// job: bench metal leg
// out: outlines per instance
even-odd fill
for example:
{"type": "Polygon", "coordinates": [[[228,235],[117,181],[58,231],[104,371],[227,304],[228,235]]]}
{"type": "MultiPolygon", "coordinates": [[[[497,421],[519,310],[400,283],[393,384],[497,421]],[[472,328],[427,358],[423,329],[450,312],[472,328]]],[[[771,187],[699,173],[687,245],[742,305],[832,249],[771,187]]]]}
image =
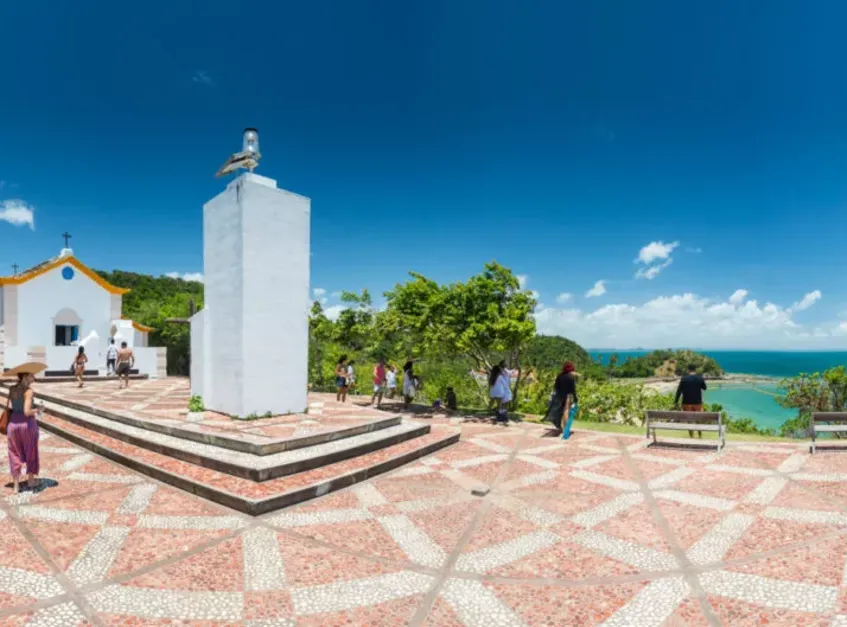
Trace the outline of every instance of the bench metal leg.
{"type": "Polygon", "coordinates": [[[813,428],[811,434],[811,454],[815,454],[816,446],[816,433],[813,428]]]}

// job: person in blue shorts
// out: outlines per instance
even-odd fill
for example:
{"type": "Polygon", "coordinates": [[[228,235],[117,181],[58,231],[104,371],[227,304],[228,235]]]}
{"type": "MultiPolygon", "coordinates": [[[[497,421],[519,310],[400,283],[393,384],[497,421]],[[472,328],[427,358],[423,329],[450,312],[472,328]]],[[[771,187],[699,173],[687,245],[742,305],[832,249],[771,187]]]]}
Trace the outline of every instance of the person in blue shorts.
{"type": "Polygon", "coordinates": [[[348,389],[348,383],[347,378],[348,374],[347,365],[347,355],[342,355],[339,359],[335,370],[337,394],[336,397],[337,401],[344,403],[346,400],[348,389]]]}

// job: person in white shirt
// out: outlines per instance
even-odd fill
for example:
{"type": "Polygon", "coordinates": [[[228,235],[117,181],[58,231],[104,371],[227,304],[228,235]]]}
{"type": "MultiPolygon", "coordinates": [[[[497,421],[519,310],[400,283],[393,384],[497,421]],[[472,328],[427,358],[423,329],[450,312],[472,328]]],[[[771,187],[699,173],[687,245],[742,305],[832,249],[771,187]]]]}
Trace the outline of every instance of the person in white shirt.
{"type": "Polygon", "coordinates": [[[115,345],[115,340],[112,338],[106,352],[107,371],[107,375],[111,376],[115,374],[116,370],[116,361],[118,353],[118,349],[115,345]]]}
{"type": "Polygon", "coordinates": [[[392,399],[395,397],[397,389],[397,375],[396,371],[395,366],[391,365],[386,373],[386,380],[388,391],[387,398],[392,399]]]}
{"type": "Polygon", "coordinates": [[[355,389],[354,391],[356,381],[354,367],[354,361],[352,360],[348,363],[347,370],[347,385],[349,390],[351,394],[355,394],[355,389]]]}

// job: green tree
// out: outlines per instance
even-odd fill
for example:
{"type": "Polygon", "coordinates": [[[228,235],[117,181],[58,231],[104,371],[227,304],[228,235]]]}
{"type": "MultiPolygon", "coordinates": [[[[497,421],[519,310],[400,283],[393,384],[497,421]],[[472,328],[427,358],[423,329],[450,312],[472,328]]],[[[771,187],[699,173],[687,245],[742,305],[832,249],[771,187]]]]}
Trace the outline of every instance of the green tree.
{"type": "MultiPolygon", "coordinates": [[[[512,367],[520,367],[522,352],[535,333],[535,323],[532,313],[536,303],[530,292],[520,289],[519,282],[509,269],[493,262],[486,265],[482,273],[471,277],[465,282],[441,285],[419,274],[409,273],[413,280],[399,285],[386,294],[387,304],[385,315],[380,327],[391,339],[404,335],[412,341],[409,355],[424,354],[428,357],[443,358],[451,356],[468,359],[477,370],[489,371],[499,360],[505,358],[512,367]]],[[[520,386],[520,376],[515,384],[515,397],[520,386]]]]}
{"type": "Polygon", "coordinates": [[[780,382],[785,394],[779,399],[781,405],[799,410],[797,418],[785,422],[780,428],[781,435],[789,437],[808,437],[812,412],[843,412],[847,403],[847,369],[843,366],[836,366],[821,373],[803,374],[780,382]]]}
{"type": "Polygon", "coordinates": [[[332,339],[335,332],[333,323],[326,316],[320,303],[315,300],[310,311],[309,322],[309,383],[317,389],[323,389],[327,384],[327,374],[324,369],[326,351],[331,350],[332,339]]]}
{"type": "Polygon", "coordinates": [[[156,277],[118,270],[110,272],[97,271],[97,273],[110,283],[119,287],[130,288],[130,292],[123,296],[123,306],[122,315],[126,318],[154,328],[149,337],[150,346],[163,346],[167,348],[167,365],[168,373],[174,375],[188,375],[190,363],[190,329],[188,325],[166,323],[167,318],[187,318],[190,314],[190,302],[194,302],[197,309],[203,308],[203,284],[169,277],[156,277]]]}

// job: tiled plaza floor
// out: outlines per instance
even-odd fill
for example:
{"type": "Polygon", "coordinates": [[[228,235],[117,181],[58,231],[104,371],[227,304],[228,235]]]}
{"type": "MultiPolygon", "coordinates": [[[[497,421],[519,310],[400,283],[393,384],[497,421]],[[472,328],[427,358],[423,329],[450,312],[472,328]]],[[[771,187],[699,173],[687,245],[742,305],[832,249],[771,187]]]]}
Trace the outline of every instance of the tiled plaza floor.
{"type": "Polygon", "coordinates": [[[259,518],[243,516],[131,472],[43,432],[42,441],[43,476],[59,483],[37,494],[4,495],[0,507],[0,625],[244,625],[482,626],[659,625],[847,625],[847,452],[822,452],[810,457],[806,445],[734,444],[721,453],[684,447],[649,447],[643,438],[580,431],[565,443],[538,425],[495,426],[475,423],[462,425],[462,442],[396,471],[312,501],[259,518]],[[483,498],[471,496],[471,489],[485,485],[492,490],[483,498]]]}
{"type": "Polygon", "coordinates": [[[322,395],[321,408],[310,407],[308,413],[279,416],[254,420],[234,420],[228,416],[210,411],[203,412],[201,416],[188,415],[190,390],[187,378],[169,378],[132,381],[127,389],[119,389],[117,381],[92,381],[80,389],[75,382],[50,383],[38,386],[40,392],[87,407],[94,407],[129,417],[184,429],[262,444],[314,435],[343,428],[351,428],[386,418],[385,414],[360,405],[335,403],[333,395],[322,395]]]}

